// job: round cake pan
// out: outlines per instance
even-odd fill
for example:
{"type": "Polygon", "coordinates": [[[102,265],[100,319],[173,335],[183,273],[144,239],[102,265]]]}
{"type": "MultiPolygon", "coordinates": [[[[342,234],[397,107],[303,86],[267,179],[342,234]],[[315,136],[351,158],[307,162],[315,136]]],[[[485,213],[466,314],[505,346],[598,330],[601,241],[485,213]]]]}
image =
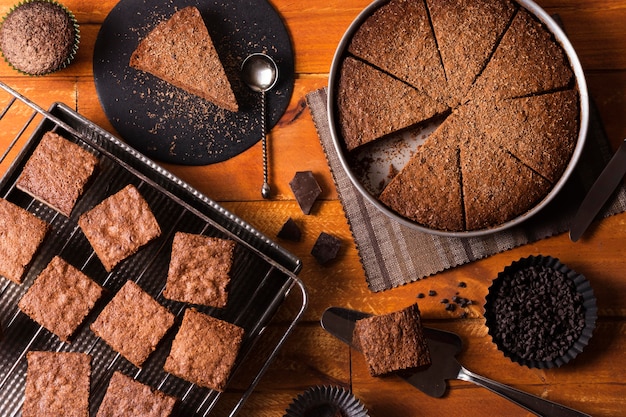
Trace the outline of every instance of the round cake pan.
{"type": "MultiPolygon", "coordinates": [[[[343,169],[352,183],[362,196],[380,211],[399,223],[415,230],[448,237],[472,237],[489,235],[518,225],[535,215],[551,202],[561,190],[574,170],[584,148],[589,122],[589,100],[587,86],[583,70],[577,55],[569,40],[557,22],[544,10],[531,0],[516,0],[519,4],[541,21],[563,48],[573,71],[579,94],[580,111],[579,120],[579,130],[576,145],[569,161],[561,177],[553,186],[550,192],[532,208],[520,215],[502,224],[484,229],[465,231],[449,231],[432,229],[399,215],[380,202],[377,197],[382,177],[388,176],[390,162],[397,166],[403,166],[415,149],[407,146],[405,138],[399,137],[395,147],[389,150],[387,141],[385,147],[369,146],[362,152],[368,152],[366,164],[355,164],[354,157],[349,158],[341,136],[337,113],[336,92],[343,60],[346,55],[351,38],[364,21],[389,0],[376,0],[363,10],[352,23],[344,34],[336,50],[330,70],[328,92],[328,119],[333,142],[343,169]],[[364,171],[363,165],[369,165],[364,171]]],[[[418,143],[434,131],[440,122],[433,122],[417,132],[412,131],[413,138],[418,137],[413,142],[418,143]]]]}

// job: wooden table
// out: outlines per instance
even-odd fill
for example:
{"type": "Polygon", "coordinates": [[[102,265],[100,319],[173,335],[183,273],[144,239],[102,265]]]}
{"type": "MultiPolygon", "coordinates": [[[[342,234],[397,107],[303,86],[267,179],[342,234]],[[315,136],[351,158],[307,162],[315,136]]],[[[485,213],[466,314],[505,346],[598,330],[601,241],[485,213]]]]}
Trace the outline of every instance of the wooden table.
{"type": "MultiPolygon", "coordinates": [[[[261,143],[229,161],[210,166],[192,167],[165,165],[171,171],[272,238],[290,215],[303,226],[302,242],[279,242],[304,261],[300,276],[309,290],[310,303],[304,318],[243,409],[243,416],[281,416],[293,397],[311,386],[331,384],[350,388],[375,417],[460,415],[469,416],[526,416],[530,413],[471,383],[452,381],[448,395],[441,399],[431,398],[395,377],[380,379],[369,376],[363,357],[324,332],[318,324],[322,313],[328,306],[339,305],[375,312],[393,311],[414,302],[418,293],[434,289],[440,294],[454,293],[460,280],[468,284],[463,294],[476,302],[465,320],[444,311],[437,296],[418,301],[427,325],[457,332],[466,345],[459,359],[469,370],[598,417],[623,415],[626,402],[626,258],[626,214],[614,216],[596,224],[580,243],[571,243],[567,235],[556,236],[447,271],[403,287],[378,293],[369,292],[359,258],[305,99],[306,94],[327,84],[331,59],[343,32],[370,0],[270,0],[283,17],[293,39],[297,75],[291,104],[269,137],[273,199],[267,201],[260,198],[261,170],[261,143]],[[530,370],[511,363],[491,343],[482,315],[485,295],[493,277],[510,262],[531,254],[553,255],[589,278],[598,298],[599,318],[595,334],[586,350],[573,362],[557,370],[530,370]],[[312,170],[324,191],[311,216],[302,215],[288,184],[296,171],[312,170]],[[344,244],[338,260],[327,266],[320,266],[309,253],[321,231],[338,236],[344,244]]],[[[586,71],[590,92],[601,113],[607,134],[614,148],[626,137],[626,0],[538,0],[550,14],[558,13],[586,71]]],[[[2,62],[0,66],[0,79],[44,107],[61,100],[109,131],[114,132],[98,101],[92,73],[92,53],[98,29],[117,0],[62,0],[76,15],[83,33],[77,58],[67,69],[45,77],[21,76],[2,62]]],[[[0,14],[4,15],[16,1],[0,0],[0,14]]]]}

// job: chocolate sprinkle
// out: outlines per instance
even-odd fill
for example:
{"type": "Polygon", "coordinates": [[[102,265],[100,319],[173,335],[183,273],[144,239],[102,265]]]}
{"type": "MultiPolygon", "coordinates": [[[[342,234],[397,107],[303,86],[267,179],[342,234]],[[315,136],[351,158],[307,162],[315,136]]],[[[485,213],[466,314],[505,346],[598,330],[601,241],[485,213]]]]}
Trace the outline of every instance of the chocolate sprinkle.
{"type": "Polygon", "coordinates": [[[497,289],[490,314],[495,317],[492,333],[495,341],[515,355],[525,360],[552,361],[564,355],[572,345],[580,336],[585,324],[585,311],[582,297],[576,290],[573,282],[563,272],[541,265],[535,265],[515,272],[511,275],[501,275],[500,285],[497,289]]]}

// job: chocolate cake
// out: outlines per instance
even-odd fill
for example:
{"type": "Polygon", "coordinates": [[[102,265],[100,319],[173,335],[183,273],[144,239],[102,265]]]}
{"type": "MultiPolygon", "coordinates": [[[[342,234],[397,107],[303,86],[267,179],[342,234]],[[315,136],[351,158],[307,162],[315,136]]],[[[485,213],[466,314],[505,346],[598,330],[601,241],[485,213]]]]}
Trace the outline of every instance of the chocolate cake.
{"type": "Polygon", "coordinates": [[[176,398],[165,394],[146,385],[116,370],[112,376],[101,404],[98,410],[96,417],[139,416],[146,417],[167,417],[171,415],[177,400],[176,398]]]}
{"type": "Polygon", "coordinates": [[[38,323],[56,335],[63,341],[67,342],[92,309],[103,294],[103,289],[94,281],[77,269],[56,255],[41,273],[18,303],[20,309],[38,323]]]}
{"type": "Polygon", "coordinates": [[[154,351],[161,340],[174,323],[174,315],[154,299],[134,282],[129,279],[102,311],[90,327],[93,332],[115,350],[137,367],[141,367],[150,354],[154,351]]]}
{"type": "Polygon", "coordinates": [[[429,365],[431,361],[429,349],[423,334],[423,330],[419,308],[417,304],[412,305],[400,311],[368,317],[357,321],[354,330],[354,337],[361,349],[366,359],[370,373],[374,376],[384,375],[396,371],[418,368],[429,365]]]}
{"type": "Polygon", "coordinates": [[[53,1],[43,0],[32,0],[22,2],[7,14],[0,28],[0,46],[5,59],[12,67],[23,73],[33,75],[44,75],[63,68],[68,65],[74,57],[78,48],[79,36],[78,26],[73,14],[63,6],[53,1]]]}
{"type": "Polygon", "coordinates": [[[228,300],[228,286],[230,282],[230,272],[233,261],[233,253],[236,245],[234,241],[208,236],[177,232],[174,236],[166,285],[163,294],[166,298],[182,302],[224,308],[228,300]]]}
{"type": "MultiPolygon", "coordinates": [[[[350,162],[357,149],[359,162],[376,141],[375,159],[389,142],[385,137],[411,137],[403,134],[429,121],[444,120],[422,144],[409,145],[414,152],[403,166],[395,165],[388,184],[377,197],[379,201],[404,218],[432,230],[451,232],[484,230],[502,225],[537,206],[559,181],[570,161],[577,144],[580,125],[580,101],[573,71],[563,48],[545,26],[527,10],[512,0],[417,0],[389,0],[365,17],[351,35],[334,81],[338,132],[350,162]],[[407,94],[411,87],[426,94],[407,94]],[[419,46],[415,45],[419,33],[422,40],[419,46]]],[[[388,158],[393,158],[396,148],[390,148],[388,158]]]]}
{"type": "Polygon", "coordinates": [[[27,362],[26,380],[22,410],[22,417],[60,416],[69,417],[89,417],[89,405],[91,366],[91,356],[83,353],[30,351],[26,354],[27,362]]]}
{"type": "Polygon", "coordinates": [[[143,246],[160,235],[161,231],[157,221],[148,204],[137,189],[133,185],[128,185],[114,195],[110,196],[93,208],[79,217],[78,224],[105,268],[109,272],[120,262],[136,252],[143,246]]]}
{"type": "Polygon", "coordinates": [[[172,344],[171,350],[164,366],[164,370],[176,376],[200,386],[219,391],[224,391],[229,377],[236,360],[244,335],[244,329],[238,326],[199,312],[194,309],[187,309],[185,313],[179,330],[172,344]]]}
{"type": "Polygon", "coordinates": [[[17,187],[55,209],[65,216],[69,217],[78,199],[82,194],[98,163],[97,157],[78,145],[53,132],[46,132],[22,170],[21,174],[16,183],[17,187]]]}
{"type": "Polygon", "coordinates": [[[26,210],[4,199],[0,199],[0,274],[6,278],[18,284],[22,283],[23,276],[27,268],[44,239],[49,227],[47,223],[26,210]]]}
{"type": "Polygon", "coordinates": [[[447,80],[447,85],[451,92],[452,103],[456,104],[464,99],[471,85],[484,68],[495,46],[508,26],[516,8],[514,4],[508,0],[426,0],[447,80]]]}
{"type": "Polygon", "coordinates": [[[357,57],[411,85],[427,96],[443,103],[450,102],[450,95],[446,85],[446,78],[437,45],[424,0],[392,0],[380,7],[367,19],[363,23],[354,34],[348,47],[348,52],[357,57]]]}
{"type": "Polygon", "coordinates": [[[238,111],[238,105],[229,80],[199,10],[195,7],[191,6],[182,9],[173,14],[169,19],[160,23],[141,41],[131,56],[129,63],[131,67],[147,72],[173,85],[205,99],[223,108],[234,112],[238,111]]]}

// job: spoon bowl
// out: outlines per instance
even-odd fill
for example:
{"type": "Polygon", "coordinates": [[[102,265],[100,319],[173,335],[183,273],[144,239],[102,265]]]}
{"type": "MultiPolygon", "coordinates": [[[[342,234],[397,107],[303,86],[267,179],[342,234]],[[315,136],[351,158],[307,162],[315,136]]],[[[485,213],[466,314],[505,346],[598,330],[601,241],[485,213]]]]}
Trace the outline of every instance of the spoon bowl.
{"type": "Polygon", "coordinates": [[[261,93],[262,97],[262,142],[263,164],[263,176],[264,180],[261,192],[263,198],[269,198],[271,193],[268,178],[267,146],[265,93],[273,88],[276,84],[278,80],[278,68],[274,60],[269,56],[263,53],[253,53],[244,60],[241,67],[241,76],[243,81],[251,90],[261,93]]]}

